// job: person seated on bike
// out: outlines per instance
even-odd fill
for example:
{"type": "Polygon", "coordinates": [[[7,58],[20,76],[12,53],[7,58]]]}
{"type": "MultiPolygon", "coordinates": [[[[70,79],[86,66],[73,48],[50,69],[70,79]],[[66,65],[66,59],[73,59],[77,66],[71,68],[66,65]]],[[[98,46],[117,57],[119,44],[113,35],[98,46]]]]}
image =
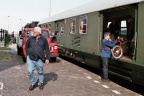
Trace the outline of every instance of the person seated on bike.
{"type": "Polygon", "coordinates": [[[127,44],[128,48],[128,52],[127,53],[131,55],[133,54],[133,46],[130,46],[134,44],[132,44],[134,40],[134,21],[132,17],[131,16],[127,16],[127,39],[128,43],[127,44]]]}
{"type": "Polygon", "coordinates": [[[116,42],[117,41],[111,41],[110,38],[110,32],[105,32],[104,35],[104,39],[102,41],[102,50],[100,54],[100,55],[102,59],[102,68],[103,66],[102,71],[102,79],[101,77],[102,81],[107,82],[109,82],[108,75],[108,60],[111,56],[111,48],[115,46],[116,42]]]}

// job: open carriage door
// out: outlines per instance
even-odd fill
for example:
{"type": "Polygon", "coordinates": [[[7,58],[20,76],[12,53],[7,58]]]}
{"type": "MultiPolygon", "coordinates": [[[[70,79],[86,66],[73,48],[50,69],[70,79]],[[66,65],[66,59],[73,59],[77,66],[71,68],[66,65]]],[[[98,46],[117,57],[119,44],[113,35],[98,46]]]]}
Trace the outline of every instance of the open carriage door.
{"type": "Polygon", "coordinates": [[[55,22],[55,32],[57,36],[57,41],[59,45],[60,43],[60,38],[61,36],[59,28],[59,22],[55,22]]]}
{"type": "Polygon", "coordinates": [[[56,21],[55,26],[57,28],[55,28],[57,35],[57,41],[59,45],[59,46],[63,46],[64,40],[63,42],[64,35],[63,37],[64,33],[64,21],[62,20],[57,22],[56,21]]]}
{"type": "Polygon", "coordinates": [[[134,38],[134,53],[132,54],[136,54],[133,56],[133,60],[136,60],[136,56],[137,45],[137,41],[138,29],[138,8],[136,6],[135,11],[135,20],[134,18],[135,22],[135,28],[133,29],[135,29],[134,33],[135,31],[134,38]]]}
{"type": "Polygon", "coordinates": [[[99,19],[98,23],[98,27],[99,29],[98,28],[99,36],[99,53],[100,53],[102,49],[102,45],[103,33],[103,12],[98,12],[100,13],[99,17],[98,21],[99,19]]]}
{"type": "Polygon", "coordinates": [[[137,42],[137,46],[136,53],[137,51],[136,56],[136,60],[137,64],[141,64],[139,65],[144,66],[144,50],[143,52],[144,48],[144,9],[143,11],[144,7],[144,2],[143,2],[139,4],[138,7],[138,26],[136,27],[138,27],[137,42]]]}

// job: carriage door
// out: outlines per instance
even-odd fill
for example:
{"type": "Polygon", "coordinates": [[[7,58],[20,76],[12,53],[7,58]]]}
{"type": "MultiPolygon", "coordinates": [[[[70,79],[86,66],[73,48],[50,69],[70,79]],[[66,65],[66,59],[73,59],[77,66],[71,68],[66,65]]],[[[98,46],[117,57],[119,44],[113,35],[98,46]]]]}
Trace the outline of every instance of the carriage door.
{"type": "Polygon", "coordinates": [[[57,35],[57,41],[59,45],[63,46],[63,41],[64,27],[64,22],[62,21],[58,22],[55,23],[55,28],[57,35]]]}
{"type": "Polygon", "coordinates": [[[103,13],[101,12],[98,18],[98,25],[99,23],[98,27],[99,37],[99,53],[100,53],[102,49],[102,45],[103,33],[103,19],[104,21],[103,17],[103,13]]]}
{"type": "Polygon", "coordinates": [[[60,22],[56,22],[55,25],[55,31],[57,35],[57,41],[60,46],[61,44],[61,35],[60,26],[60,22]]]}
{"type": "Polygon", "coordinates": [[[138,8],[136,6],[135,11],[135,20],[134,18],[135,22],[134,20],[135,24],[135,28],[134,39],[134,53],[132,54],[135,54],[133,58],[133,60],[136,60],[136,55],[137,45],[137,41],[138,29],[138,8]]]}
{"type": "Polygon", "coordinates": [[[57,35],[57,41],[59,45],[60,43],[60,36],[61,38],[60,34],[61,36],[59,29],[59,22],[55,22],[55,32],[57,35]]]}

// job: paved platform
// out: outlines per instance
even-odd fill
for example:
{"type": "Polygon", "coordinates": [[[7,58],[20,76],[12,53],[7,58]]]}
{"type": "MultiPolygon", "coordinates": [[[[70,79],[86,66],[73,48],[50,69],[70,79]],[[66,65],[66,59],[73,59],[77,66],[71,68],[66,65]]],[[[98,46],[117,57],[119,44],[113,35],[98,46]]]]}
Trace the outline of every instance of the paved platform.
{"type": "MultiPolygon", "coordinates": [[[[9,46],[12,48],[12,51],[7,53],[2,53],[6,55],[7,55],[5,59],[1,59],[0,62],[0,96],[140,96],[140,95],[132,91],[118,85],[112,82],[108,83],[105,83],[101,82],[100,76],[78,66],[71,63],[60,58],[59,57],[55,63],[51,63],[47,66],[44,66],[44,71],[45,79],[44,90],[39,90],[39,88],[38,87],[31,91],[28,90],[29,86],[29,82],[27,73],[27,69],[26,64],[22,61],[22,57],[17,55],[16,54],[16,46],[17,45],[13,44],[9,46]]],[[[35,75],[37,75],[37,73],[35,70],[35,75]]]]}

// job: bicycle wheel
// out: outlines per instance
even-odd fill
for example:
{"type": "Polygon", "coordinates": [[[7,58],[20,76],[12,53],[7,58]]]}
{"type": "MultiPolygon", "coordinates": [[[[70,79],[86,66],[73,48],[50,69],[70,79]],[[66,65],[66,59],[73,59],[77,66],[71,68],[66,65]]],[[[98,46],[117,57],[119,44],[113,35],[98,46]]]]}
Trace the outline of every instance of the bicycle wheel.
{"type": "Polygon", "coordinates": [[[117,59],[121,58],[122,54],[123,56],[123,51],[122,47],[121,47],[118,45],[115,46],[111,49],[112,55],[115,59],[117,59]]]}

